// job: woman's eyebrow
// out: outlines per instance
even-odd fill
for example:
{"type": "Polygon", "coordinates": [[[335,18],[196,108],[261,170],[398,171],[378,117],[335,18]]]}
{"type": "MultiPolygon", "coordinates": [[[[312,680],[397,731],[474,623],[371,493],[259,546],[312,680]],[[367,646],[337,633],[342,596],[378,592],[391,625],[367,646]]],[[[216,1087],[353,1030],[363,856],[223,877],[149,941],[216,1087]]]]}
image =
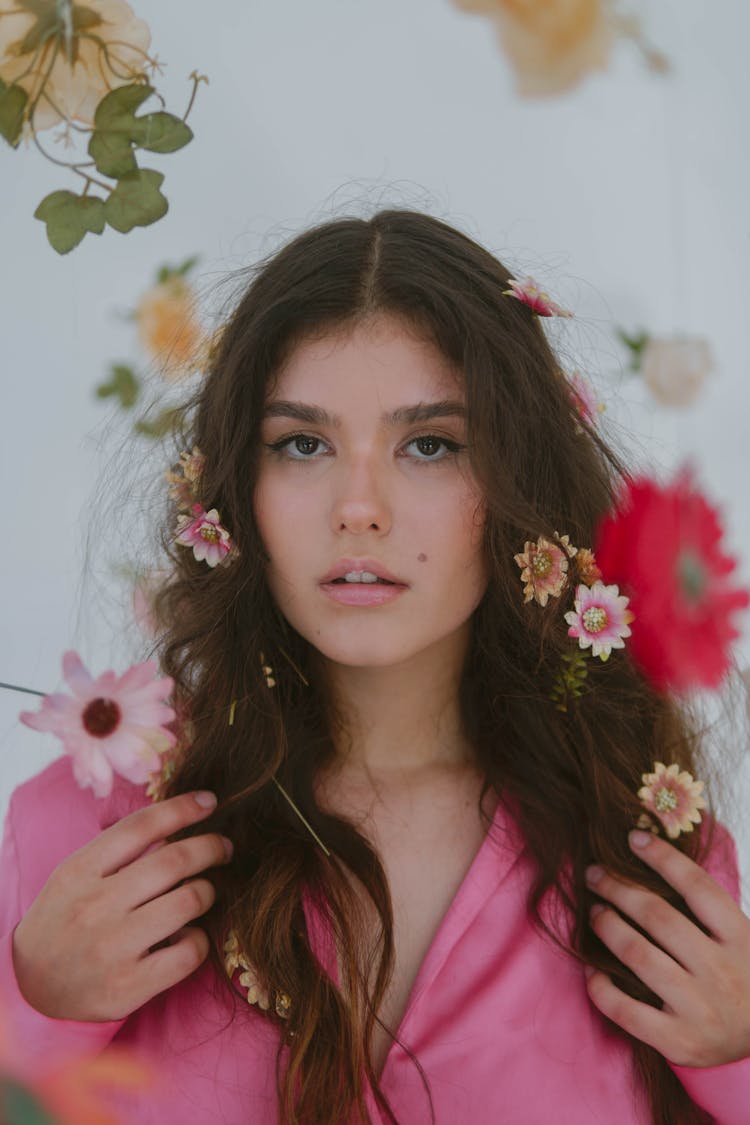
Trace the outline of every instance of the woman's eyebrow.
{"type": "MultiPolygon", "coordinates": [[[[390,413],[386,412],[381,415],[381,423],[385,425],[395,425],[425,422],[438,417],[451,417],[466,418],[467,412],[465,405],[459,401],[445,399],[433,402],[423,402],[410,406],[400,407],[390,413]]],[[[337,415],[331,415],[321,407],[296,401],[282,400],[274,400],[265,405],[263,418],[284,417],[314,425],[328,425],[338,429],[341,425],[341,418],[337,415]]]]}

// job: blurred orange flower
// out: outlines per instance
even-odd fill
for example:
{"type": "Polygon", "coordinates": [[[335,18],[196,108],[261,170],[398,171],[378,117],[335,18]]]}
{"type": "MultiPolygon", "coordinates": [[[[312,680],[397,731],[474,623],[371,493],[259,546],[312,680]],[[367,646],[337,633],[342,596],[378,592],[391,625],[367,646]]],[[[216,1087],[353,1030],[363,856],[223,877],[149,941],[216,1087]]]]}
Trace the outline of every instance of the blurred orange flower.
{"type": "Polygon", "coordinates": [[[537,0],[454,0],[457,6],[465,10],[486,15],[493,21],[499,41],[514,68],[518,92],[524,96],[532,97],[556,95],[572,89],[592,70],[606,69],[616,29],[609,7],[603,0],[548,0],[542,3],[537,0]]]}
{"type": "Polygon", "coordinates": [[[163,376],[170,381],[178,381],[203,366],[207,357],[208,343],[198,317],[194,292],[189,283],[180,274],[173,274],[147,292],[136,309],[135,315],[141,343],[153,358],[163,376]]]}
{"type": "Polygon", "coordinates": [[[110,90],[145,77],[147,69],[159,66],[147,53],[151,37],[148,25],[136,16],[126,0],[86,0],[86,5],[55,0],[0,0],[0,77],[5,83],[21,85],[33,102],[43,85],[44,91],[35,110],[33,124],[38,133],[68,119],[92,126],[97,105],[110,90]]]}

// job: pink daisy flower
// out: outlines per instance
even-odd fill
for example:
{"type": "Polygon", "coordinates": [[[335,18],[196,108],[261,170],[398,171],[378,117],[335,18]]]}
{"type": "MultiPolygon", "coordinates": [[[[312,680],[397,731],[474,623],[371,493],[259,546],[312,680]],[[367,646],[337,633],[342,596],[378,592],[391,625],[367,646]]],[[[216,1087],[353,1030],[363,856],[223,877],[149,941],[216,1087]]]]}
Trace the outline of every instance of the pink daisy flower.
{"type": "Polygon", "coordinates": [[[192,508],[193,516],[183,515],[178,516],[177,534],[177,542],[182,545],[192,547],[195,558],[199,561],[205,560],[211,568],[225,560],[232,550],[232,543],[229,533],[220,523],[219,513],[215,508],[206,512],[199,503],[195,503],[192,508]]]}
{"type": "Polygon", "coordinates": [[[524,552],[514,556],[516,563],[522,568],[521,579],[524,584],[525,603],[535,599],[541,606],[546,606],[549,597],[559,597],[567,581],[568,557],[575,557],[578,549],[570,545],[568,534],[559,538],[565,550],[541,536],[535,544],[529,541],[525,543],[524,552]]]}
{"type": "Polygon", "coordinates": [[[615,585],[608,586],[597,580],[591,588],[581,584],[577,586],[575,594],[575,610],[564,615],[569,627],[567,635],[578,638],[581,650],[591,646],[593,656],[598,656],[606,662],[613,648],[624,648],[624,638],[631,635],[629,624],[635,617],[627,608],[629,598],[619,595],[619,588],[615,585]]]}
{"type": "Polygon", "coordinates": [[[689,772],[680,770],[678,764],[673,764],[668,767],[662,762],[654,762],[655,772],[642,775],[643,787],[637,792],[641,802],[648,811],[660,820],[666,831],[669,838],[676,839],[682,831],[693,832],[693,825],[701,822],[702,818],[699,809],[708,807],[701,794],[705,782],[694,780],[689,772]]]}
{"type": "Polygon", "coordinates": [[[538,315],[548,317],[556,316],[569,318],[573,316],[572,312],[564,310],[551,299],[548,294],[541,290],[533,278],[529,277],[522,281],[508,278],[508,284],[512,287],[508,290],[503,291],[503,295],[508,295],[518,299],[538,315]]]}
{"type": "Polygon", "coordinates": [[[21,712],[19,717],[24,724],[36,730],[53,733],[62,740],[65,750],[72,758],[74,776],[81,788],[91,787],[96,797],[107,797],[111,791],[115,772],[136,784],[145,784],[153,772],[160,768],[160,755],[174,745],[175,736],[162,725],[174,721],[175,712],[163,702],[172,691],[173,681],[170,677],[156,678],[157,665],[152,661],[136,664],[119,677],[112,671],[107,671],[94,679],[73,650],[63,655],[63,674],[73,695],[57,693],[44,696],[39,712],[21,712]]]}

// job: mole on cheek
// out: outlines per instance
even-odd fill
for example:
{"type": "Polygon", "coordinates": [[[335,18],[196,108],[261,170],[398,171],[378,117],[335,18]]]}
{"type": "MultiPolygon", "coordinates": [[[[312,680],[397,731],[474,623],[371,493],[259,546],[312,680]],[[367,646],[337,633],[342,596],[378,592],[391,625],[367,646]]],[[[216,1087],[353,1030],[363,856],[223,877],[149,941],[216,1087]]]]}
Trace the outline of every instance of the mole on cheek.
{"type": "Polygon", "coordinates": [[[423,562],[427,561],[427,557],[425,553],[421,553],[417,556],[418,560],[418,561],[423,562]]]}

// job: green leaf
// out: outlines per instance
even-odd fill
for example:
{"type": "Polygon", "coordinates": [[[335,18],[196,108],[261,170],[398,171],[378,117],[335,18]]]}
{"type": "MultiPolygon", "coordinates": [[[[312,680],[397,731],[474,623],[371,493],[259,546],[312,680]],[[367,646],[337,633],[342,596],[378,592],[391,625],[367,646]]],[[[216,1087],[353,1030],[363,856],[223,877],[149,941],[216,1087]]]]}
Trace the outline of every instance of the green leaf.
{"type": "Polygon", "coordinates": [[[135,374],[130,366],[113,364],[111,368],[111,378],[109,382],[100,384],[96,389],[97,397],[104,398],[114,395],[118,397],[123,408],[128,409],[134,405],[139,395],[140,385],[135,374]]]}
{"type": "Polygon", "coordinates": [[[119,178],[137,169],[137,163],[132,145],[126,136],[122,132],[106,131],[95,131],[91,136],[88,146],[88,153],[93,159],[99,172],[103,175],[113,178],[119,178]]]}
{"type": "Polygon", "coordinates": [[[630,371],[637,372],[640,370],[643,352],[650,339],[650,335],[647,332],[643,331],[631,336],[621,329],[617,328],[616,333],[620,340],[630,352],[630,371]]]}
{"type": "Polygon", "coordinates": [[[138,83],[119,87],[107,94],[99,103],[95,112],[94,123],[95,129],[110,130],[120,130],[126,122],[133,119],[134,111],[154,92],[154,88],[144,83],[138,83]]]}
{"type": "Polygon", "coordinates": [[[17,147],[20,140],[25,110],[28,102],[28,94],[23,88],[17,85],[7,86],[0,77],[0,134],[13,148],[17,147]]]}
{"type": "Polygon", "coordinates": [[[79,196],[67,190],[60,190],[51,193],[42,200],[34,213],[34,217],[46,222],[48,241],[59,254],[67,253],[77,245],[87,233],[101,234],[105,224],[105,202],[96,196],[79,196]]]}
{"type": "Polygon", "coordinates": [[[43,1107],[39,1105],[32,1092],[11,1078],[4,1076],[0,1082],[0,1120],[15,1125],[54,1125],[54,1120],[43,1107]]]}
{"type": "Polygon", "coordinates": [[[158,271],[156,277],[157,284],[162,284],[174,277],[184,277],[196,265],[199,260],[199,256],[193,256],[188,259],[180,266],[174,267],[166,265],[162,266],[158,271]]]}
{"type": "Polygon", "coordinates": [[[168,211],[168,201],[159,190],[164,178],[163,174],[150,169],[139,169],[122,177],[104,204],[104,215],[108,224],[122,233],[127,233],[136,226],[146,226],[160,219],[168,211]]]}
{"type": "Polygon", "coordinates": [[[145,417],[136,422],[134,427],[135,431],[145,436],[157,439],[161,438],[173,430],[182,413],[181,408],[169,408],[160,412],[154,420],[150,421],[145,417]]]}
{"type": "Polygon", "coordinates": [[[132,119],[138,126],[138,135],[135,139],[138,146],[149,151],[161,153],[167,153],[175,151],[187,144],[193,137],[192,130],[179,118],[166,112],[160,111],[132,119]]]}

